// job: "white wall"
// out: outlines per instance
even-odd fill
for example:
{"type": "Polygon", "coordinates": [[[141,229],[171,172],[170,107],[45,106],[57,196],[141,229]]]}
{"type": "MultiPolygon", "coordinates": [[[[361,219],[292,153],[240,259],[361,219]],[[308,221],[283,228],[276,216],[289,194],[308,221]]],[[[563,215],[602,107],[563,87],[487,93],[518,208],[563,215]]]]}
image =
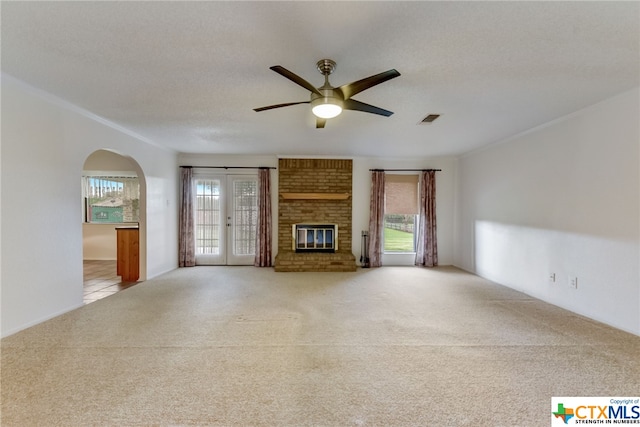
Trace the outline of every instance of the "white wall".
{"type": "Polygon", "coordinates": [[[141,278],[150,278],[177,267],[177,195],[178,181],[175,154],[143,141],[47,94],[31,88],[9,76],[2,74],[2,143],[1,174],[2,192],[1,325],[2,337],[82,305],[82,253],[81,176],[85,159],[97,149],[109,149],[132,158],[139,164],[145,177],[146,206],[141,206],[141,211],[146,210],[146,217],[140,222],[145,256],[141,263],[141,278]]]}
{"type": "Polygon", "coordinates": [[[455,260],[456,265],[499,283],[522,291],[530,295],[624,330],[640,335],[640,206],[639,141],[640,91],[635,89],[484,150],[468,154],[459,159],[458,197],[455,260]],[[578,277],[577,290],[568,286],[569,276],[578,277]],[[556,277],[555,283],[548,280],[552,272],[556,277]]]}

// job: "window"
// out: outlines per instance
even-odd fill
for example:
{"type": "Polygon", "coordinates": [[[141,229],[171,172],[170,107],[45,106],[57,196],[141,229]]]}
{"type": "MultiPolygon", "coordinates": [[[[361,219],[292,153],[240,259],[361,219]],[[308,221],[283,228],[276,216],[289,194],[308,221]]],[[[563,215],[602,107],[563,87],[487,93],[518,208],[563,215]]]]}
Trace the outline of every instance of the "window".
{"type": "Polygon", "coordinates": [[[386,253],[407,253],[415,252],[415,233],[417,232],[418,218],[418,175],[399,175],[385,174],[385,195],[384,238],[383,251],[386,253]]]}
{"type": "Polygon", "coordinates": [[[83,190],[85,222],[94,223],[132,223],[139,222],[139,207],[140,191],[138,178],[134,172],[123,173],[119,172],[112,175],[96,174],[86,174],[83,178],[83,190]]]}

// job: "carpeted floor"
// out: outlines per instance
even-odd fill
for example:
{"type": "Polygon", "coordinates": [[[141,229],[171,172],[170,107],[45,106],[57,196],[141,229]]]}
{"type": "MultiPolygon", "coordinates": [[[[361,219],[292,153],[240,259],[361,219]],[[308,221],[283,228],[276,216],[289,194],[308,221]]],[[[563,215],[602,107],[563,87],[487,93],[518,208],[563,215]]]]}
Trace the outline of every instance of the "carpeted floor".
{"type": "Polygon", "coordinates": [[[1,426],[142,426],[155,425],[254,426],[550,426],[552,396],[637,396],[640,392],[640,337],[628,334],[536,300],[453,268],[386,267],[347,273],[281,273],[250,267],[200,267],[176,270],[2,340],[1,426]]]}

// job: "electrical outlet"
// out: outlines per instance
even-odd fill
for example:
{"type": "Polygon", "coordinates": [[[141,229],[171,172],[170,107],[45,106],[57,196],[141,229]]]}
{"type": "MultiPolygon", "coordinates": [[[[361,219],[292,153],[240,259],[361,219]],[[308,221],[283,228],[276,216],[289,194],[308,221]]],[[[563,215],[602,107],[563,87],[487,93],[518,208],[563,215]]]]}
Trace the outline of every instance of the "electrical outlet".
{"type": "Polygon", "coordinates": [[[554,283],[556,282],[556,274],[554,273],[550,273],[549,276],[549,282],[554,283]]]}
{"type": "Polygon", "coordinates": [[[577,289],[578,287],[578,278],[575,276],[569,276],[569,286],[572,288],[577,289]]]}

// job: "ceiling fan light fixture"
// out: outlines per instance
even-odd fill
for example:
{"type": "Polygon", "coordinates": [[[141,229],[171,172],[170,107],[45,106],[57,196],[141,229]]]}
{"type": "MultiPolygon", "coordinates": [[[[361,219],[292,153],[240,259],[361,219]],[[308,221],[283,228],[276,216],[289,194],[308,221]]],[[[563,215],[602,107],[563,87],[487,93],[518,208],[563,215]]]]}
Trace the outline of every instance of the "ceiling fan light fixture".
{"type": "Polygon", "coordinates": [[[342,102],[336,98],[330,97],[320,97],[311,101],[312,111],[314,115],[320,118],[326,119],[330,119],[335,117],[342,113],[342,102]]]}
{"type": "Polygon", "coordinates": [[[310,92],[310,101],[291,102],[267,106],[253,109],[257,112],[301,104],[311,104],[312,113],[316,116],[316,129],[324,128],[327,120],[340,115],[343,109],[358,111],[389,117],[393,112],[358,101],[351,97],[365,90],[396,77],[400,76],[399,72],[393,69],[374,75],[337,87],[331,85],[328,77],[335,70],[336,64],[334,60],[324,59],[317,62],[317,69],[324,77],[324,85],[316,87],[296,74],[279,65],[269,67],[270,69],[310,92]]]}

